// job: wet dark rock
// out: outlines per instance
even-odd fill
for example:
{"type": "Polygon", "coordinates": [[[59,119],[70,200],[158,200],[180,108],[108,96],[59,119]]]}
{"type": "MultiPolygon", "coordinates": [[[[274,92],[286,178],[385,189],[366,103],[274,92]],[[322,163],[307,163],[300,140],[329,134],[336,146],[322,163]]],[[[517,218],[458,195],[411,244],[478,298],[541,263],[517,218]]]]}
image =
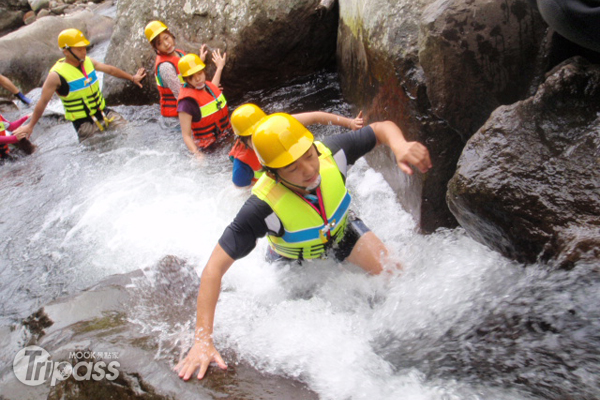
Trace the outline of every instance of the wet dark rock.
{"type": "Polygon", "coordinates": [[[433,169],[425,175],[417,173],[410,178],[398,171],[391,153],[381,150],[367,157],[370,164],[383,169],[384,176],[396,192],[403,206],[410,211],[423,232],[431,232],[440,227],[454,227],[457,223],[449,210],[443,197],[446,185],[452,175],[463,145],[460,135],[447,122],[432,114],[424,75],[418,59],[421,14],[434,0],[418,1],[401,1],[391,4],[386,1],[364,2],[360,10],[350,2],[340,1],[340,18],[336,56],[344,95],[359,108],[363,110],[367,123],[382,120],[391,120],[398,124],[408,139],[419,141],[427,146],[432,157],[433,169]]]}
{"type": "Polygon", "coordinates": [[[579,261],[597,262],[600,258],[600,122],[600,66],[590,64],[582,58],[576,58],[555,69],[541,86],[535,96],[523,101],[497,109],[486,123],[468,142],[459,162],[456,174],[449,183],[448,202],[452,211],[460,223],[472,237],[511,258],[523,262],[550,261],[562,267],[571,267],[579,261]]]}
{"type": "MultiPolygon", "coordinates": [[[[478,303],[439,338],[432,338],[431,344],[415,347],[410,338],[388,336],[380,345],[382,356],[397,369],[416,368],[432,379],[458,379],[478,385],[484,382],[493,387],[513,388],[532,395],[536,398],[554,400],[587,400],[600,398],[600,390],[597,367],[600,359],[600,311],[596,305],[600,298],[600,293],[597,289],[600,279],[600,271],[597,264],[581,265],[573,271],[545,271],[537,274],[534,282],[518,288],[502,299],[491,299],[486,303],[478,303]]],[[[428,337],[429,332],[423,332],[423,337],[428,337]]]]}
{"type": "MultiPolygon", "coordinates": [[[[315,72],[334,62],[337,20],[336,10],[324,12],[316,10],[317,3],[311,0],[267,2],[247,0],[230,5],[214,0],[202,2],[188,2],[183,8],[181,3],[160,4],[150,0],[122,0],[118,2],[117,23],[106,57],[106,62],[127,71],[132,72],[143,66],[149,72],[142,91],[132,89],[129,83],[110,77],[106,77],[104,94],[109,103],[142,104],[158,101],[158,94],[154,82],[154,67],[155,53],[143,34],[145,25],[159,16],[168,26],[177,39],[177,47],[189,52],[197,53],[202,43],[206,43],[212,48],[227,52],[227,61],[222,78],[225,96],[231,101],[250,91],[275,86],[295,77],[315,72]]],[[[208,77],[212,76],[214,69],[209,53],[207,57],[208,77]]]]}
{"type": "Polygon", "coordinates": [[[26,344],[39,346],[50,353],[53,361],[76,368],[80,377],[101,370],[105,372],[103,379],[75,379],[72,375],[51,387],[49,380],[40,386],[26,386],[17,380],[10,366],[0,373],[0,379],[3,383],[2,400],[41,399],[87,400],[94,399],[207,399],[224,398],[247,399],[317,399],[315,395],[299,382],[263,373],[244,363],[238,363],[234,354],[222,353],[228,364],[227,372],[212,368],[201,382],[191,378],[189,382],[182,381],[172,369],[182,352],[187,351],[187,339],[191,339],[193,327],[184,323],[194,319],[199,278],[195,271],[182,260],[173,256],[166,256],[154,267],[109,277],[86,291],[50,303],[24,321],[26,344]],[[106,367],[111,364],[117,373],[106,367]]]}
{"type": "Polygon", "coordinates": [[[502,2],[494,0],[474,1],[435,2],[424,11],[421,27],[421,43],[419,51],[419,61],[424,73],[427,84],[427,93],[434,114],[445,120],[459,132],[464,141],[477,131],[498,106],[512,103],[527,97],[529,88],[535,77],[538,54],[545,38],[546,25],[534,8],[530,7],[525,0],[517,0],[502,2]]]}

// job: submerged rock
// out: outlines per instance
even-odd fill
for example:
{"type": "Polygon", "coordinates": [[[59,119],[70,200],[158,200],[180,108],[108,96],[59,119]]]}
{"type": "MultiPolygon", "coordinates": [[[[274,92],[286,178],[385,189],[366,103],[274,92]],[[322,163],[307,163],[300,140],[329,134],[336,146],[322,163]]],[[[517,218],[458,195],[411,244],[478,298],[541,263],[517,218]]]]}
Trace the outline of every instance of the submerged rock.
{"type": "Polygon", "coordinates": [[[563,267],[570,267],[580,261],[599,262],[600,253],[600,66],[590,64],[582,58],[576,58],[553,70],[535,95],[527,100],[497,109],[486,123],[467,143],[448,189],[448,201],[450,208],[460,223],[471,236],[508,257],[522,262],[551,261],[563,267]]]}
{"type": "Polygon", "coordinates": [[[23,322],[29,340],[23,344],[39,346],[50,353],[52,361],[66,368],[68,379],[56,379],[52,386],[50,377],[40,386],[27,386],[17,380],[10,365],[0,376],[2,384],[2,399],[105,399],[109,398],[128,399],[212,399],[216,398],[281,399],[309,399],[317,397],[299,382],[262,373],[245,363],[236,363],[235,355],[223,353],[229,365],[226,372],[213,367],[201,382],[193,378],[184,383],[171,369],[187,347],[193,328],[184,322],[194,320],[199,277],[183,260],[168,255],[154,267],[108,278],[82,293],[57,300],[47,305],[23,322]]]}

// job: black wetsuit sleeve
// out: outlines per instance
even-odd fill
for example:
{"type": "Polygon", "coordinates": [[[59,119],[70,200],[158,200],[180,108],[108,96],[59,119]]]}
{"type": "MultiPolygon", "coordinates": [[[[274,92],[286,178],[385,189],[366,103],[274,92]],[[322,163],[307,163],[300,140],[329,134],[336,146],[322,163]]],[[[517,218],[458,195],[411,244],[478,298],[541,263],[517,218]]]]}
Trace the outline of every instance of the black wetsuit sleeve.
{"type": "Polygon", "coordinates": [[[226,253],[235,260],[242,258],[249,254],[255,248],[257,239],[265,236],[268,231],[265,218],[274,212],[269,205],[263,201],[252,195],[243,205],[231,224],[227,227],[219,240],[219,243],[226,253]]]}
{"type": "Polygon", "coordinates": [[[323,144],[331,150],[332,154],[335,154],[342,150],[346,157],[347,164],[351,165],[355,163],[357,159],[363,156],[372,150],[377,145],[377,140],[373,129],[369,126],[365,126],[359,130],[337,135],[327,137],[323,140],[323,144]]]}

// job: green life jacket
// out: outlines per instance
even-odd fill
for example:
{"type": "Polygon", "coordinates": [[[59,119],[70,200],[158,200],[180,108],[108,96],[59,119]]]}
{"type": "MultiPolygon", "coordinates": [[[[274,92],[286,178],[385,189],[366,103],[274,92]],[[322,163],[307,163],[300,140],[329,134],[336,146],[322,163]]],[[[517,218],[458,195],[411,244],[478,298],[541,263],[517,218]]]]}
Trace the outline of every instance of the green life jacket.
{"type": "Polygon", "coordinates": [[[344,178],[329,149],[319,142],[314,142],[319,152],[321,182],[320,187],[322,199],[325,211],[325,218],[303,197],[280,183],[276,182],[266,174],[261,177],[252,189],[252,193],[269,205],[281,221],[284,231],[282,236],[267,235],[269,242],[275,252],[287,258],[298,259],[311,259],[323,257],[330,246],[340,241],[343,237],[347,222],[347,218],[351,197],[345,185],[344,178]]]}
{"type": "Polygon", "coordinates": [[[80,69],[64,62],[64,58],[60,59],[50,70],[56,72],[65,79],[69,86],[69,93],[65,96],[58,96],[63,104],[65,111],[65,118],[70,121],[82,119],[96,114],[100,110],[105,109],[105,101],[102,95],[97,74],[92,62],[89,57],[86,57],[83,64],[85,72],[89,75],[86,77],[80,69]]]}

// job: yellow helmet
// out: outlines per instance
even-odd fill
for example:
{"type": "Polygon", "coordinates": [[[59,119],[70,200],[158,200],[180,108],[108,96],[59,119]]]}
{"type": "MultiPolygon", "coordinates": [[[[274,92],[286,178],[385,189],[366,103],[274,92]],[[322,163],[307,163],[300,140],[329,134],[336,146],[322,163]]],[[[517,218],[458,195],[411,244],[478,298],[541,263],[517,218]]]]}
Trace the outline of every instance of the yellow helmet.
{"type": "Polygon", "coordinates": [[[60,49],[66,49],[72,47],[87,47],[90,43],[83,34],[82,32],[75,28],[71,28],[61,31],[58,37],[58,44],[60,49]]]}
{"type": "Polygon", "coordinates": [[[161,33],[168,30],[168,28],[165,24],[160,21],[153,21],[149,23],[148,23],[145,28],[145,35],[147,39],[150,43],[161,33]]]}
{"type": "Polygon", "coordinates": [[[232,114],[230,120],[235,134],[243,137],[252,135],[253,131],[251,128],[259,122],[263,118],[267,116],[264,111],[254,104],[248,103],[238,107],[232,114]]]}
{"type": "Polygon", "coordinates": [[[292,163],[301,157],[312,146],[314,139],[312,133],[305,128],[301,123],[289,114],[281,113],[276,113],[266,117],[258,123],[254,130],[252,138],[253,146],[262,165],[271,168],[282,168],[292,163]]]}
{"type": "Polygon", "coordinates": [[[205,65],[198,55],[190,53],[181,58],[178,63],[178,68],[180,73],[182,77],[187,77],[192,75],[204,69],[205,65]]]}

